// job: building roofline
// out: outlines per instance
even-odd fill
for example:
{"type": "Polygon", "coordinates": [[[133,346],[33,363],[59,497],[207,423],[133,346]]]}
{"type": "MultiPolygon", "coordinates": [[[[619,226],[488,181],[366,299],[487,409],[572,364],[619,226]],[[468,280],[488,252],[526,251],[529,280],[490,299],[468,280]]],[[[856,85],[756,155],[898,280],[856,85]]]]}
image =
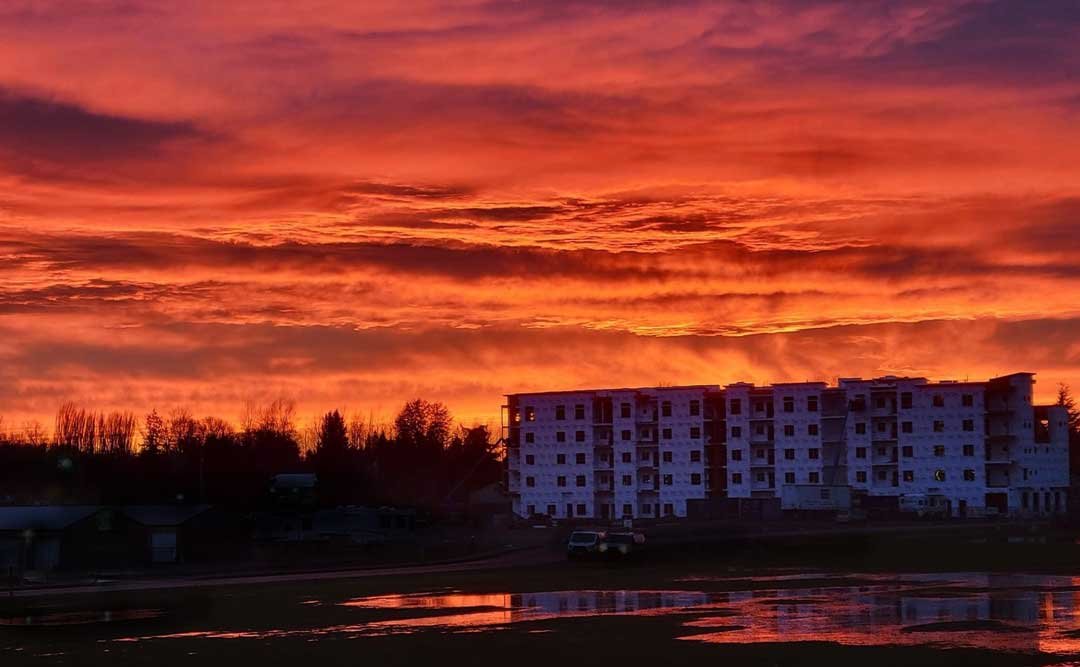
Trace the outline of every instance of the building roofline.
{"type": "Polygon", "coordinates": [[[630,392],[684,390],[693,389],[699,389],[707,391],[721,389],[720,385],[712,384],[710,385],[686,385],[664,386],[634,387],[597,388],[554,390],[549,390],[530,392],[518,392],[505,394],[506,397],[535,396],[566,394],[585,394],[630,392]]]}
{"type": "Polygon", "coordinates": [[[707,392],[714,392],[734,388],[748,388],[752,390],[766,390],[776,387],[793,387],[800,386],[830,389],[844,389],[843,384],[860,383],[877,384],[881,386],[903,382],[912,382],[914,388],[929,389],[945,387],[968,386],[984,386],[995,381],[999,382],[1014,377],[1034,377],[1037,373],[1029,372],[1017,372],[981,380],[967,380],[963,381],[945,380],[934,381],[922,376],[883,376],[875,378],[839,377],[834,385],[824,381],[790,382],[777,382],[760,385],[743,381],[724,384],[704,384],[637,387],[590,388],[508,393],[503,395],[507,398],[529,396],[549,396],[565,394],[588,394],[630,392],[638,393],[645,392],[691,390],[701,390],[707,392]]]}

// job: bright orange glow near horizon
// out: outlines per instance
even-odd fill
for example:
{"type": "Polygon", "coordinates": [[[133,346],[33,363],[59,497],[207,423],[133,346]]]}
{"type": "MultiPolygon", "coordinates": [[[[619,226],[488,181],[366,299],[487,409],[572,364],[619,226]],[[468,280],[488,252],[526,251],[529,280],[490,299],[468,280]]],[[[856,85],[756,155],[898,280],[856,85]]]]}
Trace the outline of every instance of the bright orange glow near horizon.
{"type": "Polygon", "coordinates": [[[1059,382],[1080,386],[1080,262],[1080,9],[1071,3],[990,1],[904,2],[840,0],[559,2],[204,2],[8,0],[0,8],[0,405],[5,430],[38,418],[48,427],[58,405],[68,399],[96,409],[166,410],[175,406],[236,419],[245,403],[289,396],[304,416],[335,408],[387,417],[411,397],[440,400],[462,420],[496,420],[504,393],[581,387],[816,380],[889,374],[975,380],[1013,371],[1037,371],[1038,400],[1051,400],[1059,382]]]}

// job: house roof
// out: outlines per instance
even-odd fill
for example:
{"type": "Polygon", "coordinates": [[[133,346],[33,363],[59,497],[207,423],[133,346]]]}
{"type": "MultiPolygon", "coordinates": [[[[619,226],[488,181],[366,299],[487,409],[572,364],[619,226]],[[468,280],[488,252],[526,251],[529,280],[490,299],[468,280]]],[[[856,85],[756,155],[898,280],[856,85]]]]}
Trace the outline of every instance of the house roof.
{"type": "Polygon", "coordinates": [[[126,506],[122,508],[122,512],[131,519],[145,526],[178,526],[210,509],[210,505],[140,505],[138,506],[126,506]]]}
{"type": "Polygon", "coordinates": [[[98,512],[103,508],[99,506],[77,506],[50,505],[46,506],[20,506],[0,507],[0,531],[24,530],[28,529],[39,530],[61,530],[98,512]]]}

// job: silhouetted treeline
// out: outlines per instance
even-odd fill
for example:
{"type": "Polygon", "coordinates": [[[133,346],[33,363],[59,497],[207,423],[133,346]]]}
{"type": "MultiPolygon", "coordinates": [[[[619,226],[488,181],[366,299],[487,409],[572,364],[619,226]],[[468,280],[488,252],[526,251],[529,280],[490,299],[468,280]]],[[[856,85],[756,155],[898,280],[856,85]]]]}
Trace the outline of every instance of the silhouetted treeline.
{"type": "Polygon", "coordinates": [[[58,410],[53,437],[46,437],[38,426],[20,433],[0,434],[0,503],[152,503],[205,502],[239,509],[259,507],[268,501],[269,481],[275,473],[312,472],[318,475],[318,502],[325,506],[374,503],[413,506],[437,511],[465,497],[466,493],[501,479],[502,470],[497,444],[486,426],[456,427],[446,406],[418,399],[405,404],[391,426],[379,427],[355,417],[347,420],[338,410],[328,412],[312,428],[302,431],[297,428],[293,403],[282,400],[246,412],[238,428],[215,416],[199,418],[180,408],[163,414],[153,410],[140,420],[130,413],[97,413],[67,402],[58,410]]]}

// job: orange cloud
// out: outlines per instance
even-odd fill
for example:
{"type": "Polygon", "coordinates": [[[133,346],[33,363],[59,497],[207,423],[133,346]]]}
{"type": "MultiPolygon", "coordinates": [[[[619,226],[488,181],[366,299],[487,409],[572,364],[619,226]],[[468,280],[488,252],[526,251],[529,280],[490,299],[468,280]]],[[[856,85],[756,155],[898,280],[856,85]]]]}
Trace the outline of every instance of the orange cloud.
{"type": "Polygon", "coordinates": [[[62,400],[141,409],[179,404],[236,415],[247,399],[284,392],[308,412],[344,406],[387,413],[415,394],[445,401],[463,418],[494,418],[503,392],[591,385],[822,379],[890,372],[968,378],[1015,370],[1039,370],[1044,399],[1060,380],[1080,386],[1080,275],[1074,256],[1080,241],[1080,156],[1077,10],[1062,3],[952,2],[773,2],[487,3],[233,3],[209,13],[192,4],[105,1],[82,6],[17,0],[0,7],[0,406],[9,423],[48,416],[62,400]]]}

